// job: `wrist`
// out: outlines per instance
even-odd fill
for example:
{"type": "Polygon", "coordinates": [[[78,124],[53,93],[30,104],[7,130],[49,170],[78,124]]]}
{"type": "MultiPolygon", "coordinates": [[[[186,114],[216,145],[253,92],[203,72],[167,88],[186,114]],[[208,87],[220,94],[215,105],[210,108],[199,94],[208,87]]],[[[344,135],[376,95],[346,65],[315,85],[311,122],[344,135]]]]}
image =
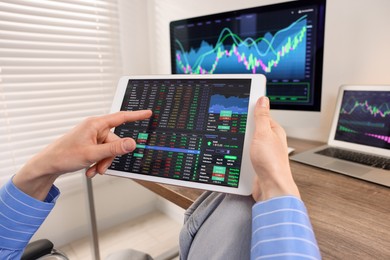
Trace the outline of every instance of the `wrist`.
{"type": "Polygon", "coordinates": [[[270,176],[264,177],[258,177],[255,182],[254,188],[253,195],[254,200],[258,202],[268,200],[275,197],[286,196],[291,195],[289,196],[294,196],[300,199],[300,195],[298,187],[293,179],[291,174],[287,174],[281,175],[282,174],[271,175],[274,176],[278,176],[275,178],[270,178],[270,176]]]}
{"type": "Polygon", "coordinates": [[[47,196],[54,182],[59,175],[57,174],[52,174],[44,163],[39,163],[43,161],[34,157],[23,166],[15,175],[12,180],[15,186],[23,192],[32,197],[39,200],[43,201],[47,196]]]}
{"type": "Polygon", "coordinates": [[[294,184],[295,185],[291,185],[287,188],[280,187],[276,188],[268,189],[263,189],[258,198],[255,198],[256,202],[264,201],[277,197],[288,196],[292,196],[296,197],[300,199],[301,198],[300,195],[299,191],[296,185],[294,184]]]}

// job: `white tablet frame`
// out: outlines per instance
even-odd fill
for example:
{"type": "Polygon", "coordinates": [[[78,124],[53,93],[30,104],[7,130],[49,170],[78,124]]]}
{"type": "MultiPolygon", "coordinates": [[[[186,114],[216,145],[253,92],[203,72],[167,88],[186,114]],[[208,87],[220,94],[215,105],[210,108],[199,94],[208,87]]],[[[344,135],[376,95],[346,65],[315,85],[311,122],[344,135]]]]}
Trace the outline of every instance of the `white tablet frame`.
{"type": "Polygon", "coordinates": [[[129,80],[136,79],[205,79],[251,79],[251,84],[248,111],[248,119],[246,127],[246,131],[244,141],[242,160],[240,174],[239,184],[238,188],[225,186],[201,183],[153,176],[107,169],[106,174],[116,176],[155,182],[160,183],[180,186],[197,189],[244,195],[249,195],[252,193],[254,172],[250,158],[250,144],[252,139],[254,128],[254,111],[255,105],[259,97],[264,96],[266,92],[266,79],[264,75],[258,74],[223,74],[213,75],[207,74],[209,75],[148,75],[124,76],[120,78],[111,109],[111,113],[120,111],[129,80]]]}

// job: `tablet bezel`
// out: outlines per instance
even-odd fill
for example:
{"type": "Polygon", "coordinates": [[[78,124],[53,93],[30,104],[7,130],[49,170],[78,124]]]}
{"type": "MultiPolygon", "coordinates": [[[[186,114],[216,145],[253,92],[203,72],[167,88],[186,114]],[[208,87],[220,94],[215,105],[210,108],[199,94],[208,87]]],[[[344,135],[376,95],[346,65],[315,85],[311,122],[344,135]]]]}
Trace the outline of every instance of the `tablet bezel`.
{"type": "Polygon", "coordinates": [[[125,76],[121,77],[119,81],[110,112],[113,113],[120,111],[122,106],[123,100],[125,95],[129,80],[148,79],[146,80],[161,79],[251,79],[251,83],[248,110],[246,129],[244,140],[242,160],[240,172],[239,185],[238,187],[233,187],[195,182],[184,180],[173,179],[148,175],[134,173],[109,169],[105,172],[108,175],[116,176],[134,179],[143,180],[166,184],[198,189],[215,191],[219,192],[243,195],[250,195],[252,192],[254,172],[250,158],[250,144],[252,139],[254,128],[254,111],[255,105],[259,97],[264,96],[266,92],[266,79],[264,75],[258,74],[225,74],[213,75],[147,75],[125,76]]]}

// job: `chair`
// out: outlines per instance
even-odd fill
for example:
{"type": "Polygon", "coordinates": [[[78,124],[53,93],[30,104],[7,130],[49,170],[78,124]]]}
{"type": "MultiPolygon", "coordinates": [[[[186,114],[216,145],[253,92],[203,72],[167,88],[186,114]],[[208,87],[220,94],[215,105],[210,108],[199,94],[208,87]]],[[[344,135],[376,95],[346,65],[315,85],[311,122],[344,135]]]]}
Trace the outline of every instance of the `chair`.
{"type": "Polygon", "coordinates": [[[59,250],[55,249],[53,244],[50,240],[46,239],[42,239],[34,241],[28,244],[20,260],[69,260],[67,256],[59,250]]]}
{"type": "MultiPolygon", "coordinates": [[[[69,258],[62,252],[54,248],[53,244],[50,240],[46,239],[42,239],[34,241],[28,244],[20,260],[69,260],[69,258]]],[[[110,254],[105,260],[127,260],[131,259],[144,260],[169,260],[174,258],[179,255],[179,251],[178,247],[175,247],[162,254],[154,258],[154,259],[147,254],[136,250],[130,249],[123,250],[110,254]]]]}

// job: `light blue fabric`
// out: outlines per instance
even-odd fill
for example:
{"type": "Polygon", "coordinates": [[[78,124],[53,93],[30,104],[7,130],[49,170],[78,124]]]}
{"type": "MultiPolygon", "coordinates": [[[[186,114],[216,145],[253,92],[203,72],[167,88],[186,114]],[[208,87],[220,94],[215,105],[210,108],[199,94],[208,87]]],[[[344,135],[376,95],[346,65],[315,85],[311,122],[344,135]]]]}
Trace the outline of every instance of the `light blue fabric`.
{"type": "Polygon", "coordinates": [[[44,202],[38,200],[27,195],[21,191],[13,184],[12,179],[10,179],[0,190],[0,259],[20,259],[25,247],[46,218],[53,208],[56,200],[61,192],[54,186],[50,190],[48,195],[44,202]]]}
{"type": "Polygon", "coordinates": [[[252,209],[252,232],[251,255],[251,260],[260,259],[321,259],[320,253],[307,211],[302,201],[295,197],[291,196],[284,196],[275,198],[255,204],[252,209]]]}

